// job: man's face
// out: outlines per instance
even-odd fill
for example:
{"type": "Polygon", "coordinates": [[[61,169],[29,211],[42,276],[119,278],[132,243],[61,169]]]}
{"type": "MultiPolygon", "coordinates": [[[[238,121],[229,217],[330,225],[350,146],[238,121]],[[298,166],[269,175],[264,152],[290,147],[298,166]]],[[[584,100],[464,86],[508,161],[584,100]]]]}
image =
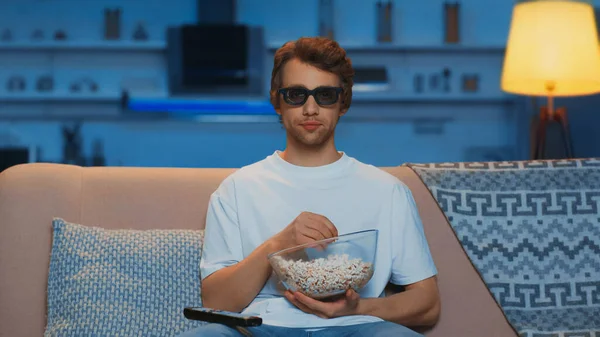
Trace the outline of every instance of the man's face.
{"type": "MultiPolygon", "coordinates": [[[[294,141],[299,145],[310,147],[322,147],[333,139],[333,134],[339,118],[346,111],[341,111],[341,104],[342,94],[339,92],[337,102],[330,105],[318,104],[314,96],[309,96],[305,103],[301,105],[294,105],[287,103],[282,94],[279,94],[280,107],[277,111],[282,117],[282,121],[288,135],[288,140],[294,141]]],[[[340,80],[338,76],[301,62],[295,58],[286,63],[282,70],[281,88],[302,88],[310,90],[321,87],[341,87],[340,80]]],[[[323,99],[322,103],[333,97],[331,92],[320,92],[319,97],[323,99]]],[[[299,98],[296,92],[291,98],[299,98]]]]}

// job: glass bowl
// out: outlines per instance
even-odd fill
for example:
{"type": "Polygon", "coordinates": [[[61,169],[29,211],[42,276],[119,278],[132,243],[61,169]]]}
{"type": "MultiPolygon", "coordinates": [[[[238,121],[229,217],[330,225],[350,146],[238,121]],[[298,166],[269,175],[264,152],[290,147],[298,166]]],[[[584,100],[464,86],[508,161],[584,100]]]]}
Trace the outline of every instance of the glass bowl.
{"type": "Polygon", "coordinates": [[[312,298],[322,300],[343,294],[349,289],[353,289],[358,292],[366,285],[373,275],[378,236],[378,230],[366,230],[342,235],[332,238],[316,241],[286,249],[270,254],[268,258],[274,272],[287,290],[297,291],[312,298]]]}

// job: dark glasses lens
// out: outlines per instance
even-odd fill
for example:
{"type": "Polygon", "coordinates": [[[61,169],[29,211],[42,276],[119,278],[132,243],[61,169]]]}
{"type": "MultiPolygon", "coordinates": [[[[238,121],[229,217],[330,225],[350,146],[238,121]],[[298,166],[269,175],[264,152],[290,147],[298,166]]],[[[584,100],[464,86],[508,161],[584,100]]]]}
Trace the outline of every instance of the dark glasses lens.
{"type": "Polygon", "coordinates": [[[308,97],[308,93],[306,89],[297,88],[293,88],[288,90],[288,91],[284,93],[284,97],[289,104],[304,104],[308,97]]]}
{"type": "Polygon", "coordinates": [[[288,104],[293,105],[302,105],[307,101],[308,97],[312,95],[315,99],[316,102],[320,105],[330,105],[335,104],[338,100],[339,95],[342,91],[342,88],[336,87],[319,87],[312,90],[309,90],[305,88],[284,88],[279,90],[280,93],[283,94],[284,99],[288,104]]]}

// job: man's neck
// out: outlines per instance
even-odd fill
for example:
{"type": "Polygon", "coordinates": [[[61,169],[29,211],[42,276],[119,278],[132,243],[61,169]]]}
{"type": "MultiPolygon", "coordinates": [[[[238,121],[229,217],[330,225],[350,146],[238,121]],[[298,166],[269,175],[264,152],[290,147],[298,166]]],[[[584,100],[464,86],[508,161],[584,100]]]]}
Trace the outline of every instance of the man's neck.
{"type": "Polygon", "coordinates": [[[281,158],[290,163],[297,166],[312,167],[322,166],[330,164],[340,159],[342,155],[337,151],[333,142],[322,147],[316,148],[310,148],[293,146],[289,142],[285,149],[281,154],[281,158]]]}

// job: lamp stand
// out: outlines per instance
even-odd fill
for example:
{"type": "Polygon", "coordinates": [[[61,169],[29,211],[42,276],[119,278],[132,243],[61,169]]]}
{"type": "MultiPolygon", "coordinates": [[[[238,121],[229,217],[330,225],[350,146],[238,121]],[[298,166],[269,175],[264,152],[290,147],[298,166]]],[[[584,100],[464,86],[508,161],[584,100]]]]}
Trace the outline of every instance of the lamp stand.
{"type": "Polygon", "coordinates": [[[535,160],[548,159],[563,159],[574,158],[572,144],[567,116],[567,110],[563,107],[555,109],[553,105],[553,100],[552,96],[548,96],[548,105],[541,108],[539,116],[535,116],[531,125],[531,138],[530,157],[535,160]]]}

